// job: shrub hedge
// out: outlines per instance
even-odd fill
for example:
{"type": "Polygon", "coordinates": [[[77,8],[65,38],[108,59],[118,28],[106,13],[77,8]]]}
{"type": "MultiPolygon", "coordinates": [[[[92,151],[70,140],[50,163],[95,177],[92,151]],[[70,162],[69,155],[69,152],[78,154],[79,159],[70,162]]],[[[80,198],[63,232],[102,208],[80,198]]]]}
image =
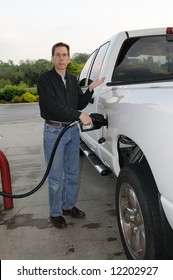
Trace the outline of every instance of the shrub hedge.
{"type": "Polygon", "coordinates": [[[0,91],[0,103],[8,103],[6,102],[12,103],[10,102],[15,103],[27,102],[29,103],[38,101],[38,97],[37,93],[36,88],[27,88],[25,84],[22,84],[18,86],[14,85],[5,85],[0,91]]]}

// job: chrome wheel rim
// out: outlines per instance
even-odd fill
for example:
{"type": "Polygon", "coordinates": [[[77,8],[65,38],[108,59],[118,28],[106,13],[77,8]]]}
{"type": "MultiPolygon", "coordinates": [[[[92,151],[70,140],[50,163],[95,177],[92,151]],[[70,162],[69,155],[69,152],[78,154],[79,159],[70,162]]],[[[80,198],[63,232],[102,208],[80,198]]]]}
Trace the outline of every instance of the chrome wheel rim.
{"type": "Polygon", "coordinates": [[[121,187],[119,197],[119,207],[120,219],[122,230],[126,244],[131,255],[132,255],[133,259],[143,259],[144,255],[145,255],[146,245],[146,237],[145,232],[144,221],[142,213],[138,199],[133,189],[128,183],[124,183],[121,187]]]}

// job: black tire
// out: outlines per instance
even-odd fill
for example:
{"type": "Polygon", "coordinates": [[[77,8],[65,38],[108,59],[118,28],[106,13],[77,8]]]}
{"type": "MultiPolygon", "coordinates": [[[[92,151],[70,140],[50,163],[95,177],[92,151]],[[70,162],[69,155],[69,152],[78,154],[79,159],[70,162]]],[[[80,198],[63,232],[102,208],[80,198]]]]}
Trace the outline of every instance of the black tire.
{"type": "Polygon", "coordinates": [[[163,259],[163,239],[159,201],[159,196],[157,188],[149,167],[143,164],[134,164],[123,168],[118,177],[116,187],[116,206],[118,225],[123,246],[127,259],[136,259],[140,260],[153,259],[163,259]]]}

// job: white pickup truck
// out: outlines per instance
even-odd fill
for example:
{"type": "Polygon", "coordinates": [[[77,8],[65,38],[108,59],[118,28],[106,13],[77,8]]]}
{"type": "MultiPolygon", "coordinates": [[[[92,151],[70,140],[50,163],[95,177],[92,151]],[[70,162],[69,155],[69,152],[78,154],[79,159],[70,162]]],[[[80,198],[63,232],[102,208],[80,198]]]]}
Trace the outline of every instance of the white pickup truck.
{"type": "Polygon", "coordinates": [[[173,259],[173,131],[173,28],[158,28],[120,32],[101,44],[90,56],[79,76],[79,84],[84,92],[91,81],[98,77],[105,77],[104,83],[95,89],[94,95],[84,112],[89,113],[95,112],[104,115],[108,123],[100,129],[91,131],[81,132],[81,149],[101,174],[105,175],[110,171],[116,175],[117,179],[115,183],[116,189],[115,198],[117,219],[122,242],[127,258],[140,260],[147,259],[173,259]]]}

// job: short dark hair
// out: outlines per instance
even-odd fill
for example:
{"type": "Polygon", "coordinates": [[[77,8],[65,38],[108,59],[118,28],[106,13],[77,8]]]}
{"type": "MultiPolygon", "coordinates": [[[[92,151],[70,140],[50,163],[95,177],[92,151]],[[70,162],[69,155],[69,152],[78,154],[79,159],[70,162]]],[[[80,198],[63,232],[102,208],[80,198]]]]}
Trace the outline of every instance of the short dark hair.
{"type": "Polygon", "coordinates": [[[65,44],[67,43],[60,42],[55,44],[54,44],[52,48],[52,56],[54,56],[55,50],[57,47],[66,47],[67,49],[68,55],[70,55],[70,49],[69,45],[65,44]]]}

